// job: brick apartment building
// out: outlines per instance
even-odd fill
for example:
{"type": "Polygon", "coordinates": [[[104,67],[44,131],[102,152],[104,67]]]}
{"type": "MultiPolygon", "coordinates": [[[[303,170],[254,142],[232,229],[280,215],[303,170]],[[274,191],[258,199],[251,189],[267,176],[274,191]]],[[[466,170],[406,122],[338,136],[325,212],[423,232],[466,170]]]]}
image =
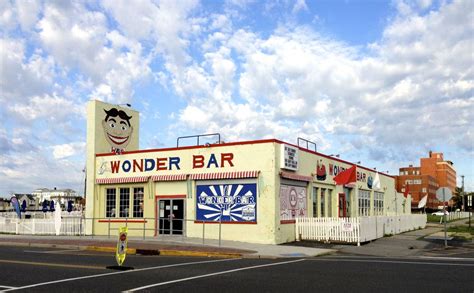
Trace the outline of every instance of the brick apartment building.
{"type": "Polygon", "coordinates": [[[427,206],[425,207],[435,209],[441,204],[436,198],[436,190],[440,187],[448,187],[454,193],[456,186],[456,172],[451,161],[445,161],[443,157],[443,153],[437,153],[430,151],[429,153],[429,157],[420,159],[420,166],[418,167],[411,166],[399,168],[399,174],[396,178],[396,187],[398,192],[404,192],[408,185],[409,192],[412,196],[412,208],[417,208],[419,201],[426,195],[428,195],[427,206]]]}

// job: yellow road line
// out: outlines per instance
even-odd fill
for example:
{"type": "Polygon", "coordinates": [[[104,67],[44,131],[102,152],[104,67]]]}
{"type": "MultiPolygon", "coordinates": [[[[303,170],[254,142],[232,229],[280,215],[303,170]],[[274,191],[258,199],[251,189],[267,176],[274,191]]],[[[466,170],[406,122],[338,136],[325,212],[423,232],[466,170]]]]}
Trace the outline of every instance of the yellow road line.
{"type": "Polygon", "coordinates": [[[0,259],[0,263],[4,263],[21,264],[29,265],[46,266],[54,267],[73,268],[93,269],[107,269],[104,267],[97,266],[77,265],[73,265],[54,263],[48,263],[32,262],[24,261],[6,260],[0,259]]]}

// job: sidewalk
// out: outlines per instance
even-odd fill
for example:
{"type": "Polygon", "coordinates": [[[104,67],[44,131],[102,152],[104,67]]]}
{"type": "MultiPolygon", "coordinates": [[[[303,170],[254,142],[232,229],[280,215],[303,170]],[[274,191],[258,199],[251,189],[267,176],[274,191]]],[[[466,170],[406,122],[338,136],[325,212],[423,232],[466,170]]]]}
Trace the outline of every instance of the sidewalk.
{"type": "MultiPolygon", "coordinates": [[[[257,244],[222,240],[220,247],[218,240],[214,240],[206,239],[204,245],[201,238],[189,238],[178,236],[166,236],[164,237],[143,239],[139,238],[130,237],[128,241],[128,254],[163,255],[196,256],[207,257],[223,257],[266,258],[303,257],[311,257],[336,252],[335,250],[331,249],[281,245],[261,244],[257,244]]],[[[44,236],[22,235],[0,235],[0,245],[9,245],[35,247],[52,247],[57,248],[102,251],[114,253],[117,242],[115,238],[109,238],[105,236],[44,236]]]]}
{"type": "MultiPolygon", "coordinates": [[[[426,256],[447,255],[449,250],[449,255],[464,254],[468,254],[472,253],[474,257],[473,243],[468,241],[462,243],[452,238],[448,242],[448,250],[444,246],[444,224],[432,223],[427,223],[427,226],[423,229],[407,232],[389,237],[384,237],[368,243],[364,244],[359,247],[353,246],[339,246],[333,247],[338,249],[339,253],[348,254],[374,256],[391,257],[426,256]]],[[[449,226],[464,225],[467,219],[463,219],[446,224],[449,226]]]]}

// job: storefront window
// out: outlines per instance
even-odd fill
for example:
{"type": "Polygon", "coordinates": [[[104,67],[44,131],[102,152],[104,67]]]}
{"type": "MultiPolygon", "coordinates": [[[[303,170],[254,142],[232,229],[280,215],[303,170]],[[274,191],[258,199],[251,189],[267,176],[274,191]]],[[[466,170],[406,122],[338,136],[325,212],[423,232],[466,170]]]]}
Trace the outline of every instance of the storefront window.
{"type": "Polygon", "coordinates": [[[130,189],[128,188],[120,188],[120,198],[119,205],[120,217],[129,217],[130,199],[130,189]]]}
{"type": "Polygon", "coordinates": [[[317,217],[317,203],[318,189],[317,187],[313,187],[312,205],[312,207],[313,217],[317,217]]]}
{"type": "Polygon", "coordinates": [[[377,215],[383,215],[384,205],[384,194],[380,192],[374,192],[374,214],[377,215]]]}
{"type": "Polygon", "coordinates": [[[144,192],[144,188],[134,188],[133,197],[133,217],[143,217],[143,206],[144,192]]]}
{"type": "Polygon", "coordinates": [[[116,215],[116,189],[114,188],[109,188],[107,189],[106,190],[106,217],[115,217],[116,215]]]}
{"type": "Polygon", "coordinates": [[[359,216],[369,216],[370,202],[370,191],[364,190],[359,190],[358,194],[359,196],[359,201],[358,199],[359,207],[359,216]]]}
{"type": "Polygon", "coordinates": [[[327,198],[327,215],[328,217],[332,217],[332,190],[330,189],[328,189],[327,198]]]}
{"type": "Polygon", "coordinates": [[[324,208],[325,202],[325,195],[326,189],[321,189],[320,200],[321,216],[321,217],[325,217],[325,206],[324,208]]]}

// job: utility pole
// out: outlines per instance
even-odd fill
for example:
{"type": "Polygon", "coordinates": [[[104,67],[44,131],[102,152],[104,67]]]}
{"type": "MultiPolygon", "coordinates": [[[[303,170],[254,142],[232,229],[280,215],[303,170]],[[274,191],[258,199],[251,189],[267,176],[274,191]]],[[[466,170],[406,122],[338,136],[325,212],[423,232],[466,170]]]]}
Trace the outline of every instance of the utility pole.
{"type": "Polygon", "coordinates": [[[462,181],[461,193],[462,199],[463,211],[466,211],[466,208],[464,194],[464,175],[461,175],[462,181]]]}

